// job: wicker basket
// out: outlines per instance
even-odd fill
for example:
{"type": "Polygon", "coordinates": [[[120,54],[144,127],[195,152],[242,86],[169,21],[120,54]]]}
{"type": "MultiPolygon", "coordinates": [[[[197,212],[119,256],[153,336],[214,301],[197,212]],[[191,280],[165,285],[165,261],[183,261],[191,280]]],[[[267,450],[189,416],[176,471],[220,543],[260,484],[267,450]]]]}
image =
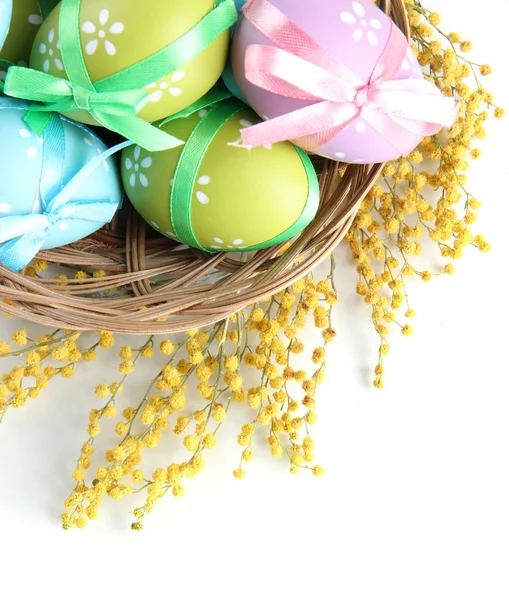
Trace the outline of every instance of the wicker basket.
{"type": "MultiPolygon", "coordinates": [[[[132,208],[126,207],[113,223],[89,238],[68,246],[41,253],[38,257],[59,266],[90,273],[90,278],[61,280],[26,276],[21,273],[14,273],[0,266],[0,297],[8,301],[0,302],[0,309],[12,315],[48,326],[76,330],[105,330],[120,333],[143,334],[165,334],[204,326],[227,317],[242,308],[281,290],[305,275],[334,250],[349,229],[361,202],[379,175],[383,165],[363,166],[348,166],[342,177],[338,177],[338,163],[316,157],[314,161],[320,179],[321,199],[319,211],[313,222],[283,251],[281,245],[261,251],[235,255],[222,253],[214,256],[178,244],[166,238],[156,237],[132,208]],[[101,278],[93,278],[91,273],[103,269],[108,275],[101,278]]],[[[379,0],[380,7],[391,16],[399,27],[408,35],[409,27],[404,0],[379,0]]]]}

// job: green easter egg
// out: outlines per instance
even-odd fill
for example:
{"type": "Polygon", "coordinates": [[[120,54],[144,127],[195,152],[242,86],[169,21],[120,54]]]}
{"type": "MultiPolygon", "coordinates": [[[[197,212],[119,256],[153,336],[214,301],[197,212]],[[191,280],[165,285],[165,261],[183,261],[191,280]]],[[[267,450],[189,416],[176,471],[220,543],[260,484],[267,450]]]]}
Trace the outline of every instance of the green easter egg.
{"type": "Polygon", "coordinates": [[[28,63],[34,39],[42,23],[42,19],[37,0],[15,0],[12,4],[12,15],[8,33],[3,46],[0,52],[0,59],[6,60],[15,64],[24,66],[28,65],[28,63]]]}
{"type": "MultiPolygon", "coordinates": [[[[91,81],[95,83],[111,76],[155,54],[188,32],[216,6],[215,0],[151,0],[144,2],[137,0],[82,0],[80,16],[80,38],[84,59],[91,81]]],[[[176,113],[187,107],[207,93],[220,77],[226,63],[229,41],[229,30],[220,35],[201,53],[181,68],[154,82],[148,82],[144,88],[150,96],[150,101],[137,115],[150,123],[176,113]]],[[[59,77],[66,78],[60,50],[59,31],[60,3],[46,20],[40,30],[35,41],[30,60],[30,67],[59,77]]],[[[70,115],[73,119],[90,124],[97,124],[88,112],[80,111],[70,115]]]]}
{"type": "Polygon", "coordinates": [[[162,126],[165,131],[187,142],[185,146],[162,152],[150,153],[137,146],[125,149],[122,155],[122,176],[127,195],[136,209],[146,221],[162,234],[190,245],[210,251],[244,251],[265,248],[288,240],[308,225],[316,213],[319,201],[319,190],[316,174],[307,155],[289,142],[248,149],[242,145],[240,130],[261,121],[254,112],[238,101],[227,100],[185,118],[177,119],[162,126]]]}

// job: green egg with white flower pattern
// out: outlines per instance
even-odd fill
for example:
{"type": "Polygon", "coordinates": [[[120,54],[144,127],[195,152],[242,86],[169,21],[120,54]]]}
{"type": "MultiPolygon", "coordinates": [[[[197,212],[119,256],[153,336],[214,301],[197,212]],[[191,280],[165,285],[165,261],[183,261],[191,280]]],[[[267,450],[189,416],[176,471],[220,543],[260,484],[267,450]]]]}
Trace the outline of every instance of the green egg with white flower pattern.
{"type": "MultiPolygon", "coordinates": [[[[8,61],[21,66],[27,66],[34,39],[42,23],[42,19],[37,0],[14,0],[11,7],[9,24],[0,23],[0,29],[5,26],[6,30],[6,35],[3,45],[0,41],[0,59],[8,61]]],[[[3,36],[0,31],[0,38],[3,36]]]]}
{"type": "MultiPolygon", "coordinates": [[[[81,0],[80,19],[80,39],[84,59],[91,81],[95,83],[118,73],[157,53],[170,44],[184,35],[217,6],[215,0],[91,0],[81,0]]],[[[174,114],[187,107],[207,93],[220,77],[226,62],[230,36],[227,29],[193,59],[157,81],[146,81],[143,88],[151,98],[137,115],[147,122],[153,122],[174,114]]],[[[59,34],[61,2],[45,20],[35,40],[30,60],[30,67],[57,77],[67,78],[62,58],[59,34]]],[[[77,111],[70,115],[73,119],[89,124],[97,124],[87,111],[77,111]]]]}
{"type": "Polygon", "coordinates": [[[242,145],[240,130],[261,121],[252,110],[238,102],[235,111],[219,128],[211,139],[205,139],[214,115],[205,109],[186,118],[177,119],[162,126],[165,131],[187,142],[185,146],[161,152],[151,153],[136,146],[125,149],[122,155],[122,178],[127,195],[138,212],[149,224],[163,235],[212,252],[225,251],[229,252],[254,250],[272,246],[290,239],[310,223],[318,210],[319,190],[316,175],[308,156],[289,142],[248,149],[242,145]]]}

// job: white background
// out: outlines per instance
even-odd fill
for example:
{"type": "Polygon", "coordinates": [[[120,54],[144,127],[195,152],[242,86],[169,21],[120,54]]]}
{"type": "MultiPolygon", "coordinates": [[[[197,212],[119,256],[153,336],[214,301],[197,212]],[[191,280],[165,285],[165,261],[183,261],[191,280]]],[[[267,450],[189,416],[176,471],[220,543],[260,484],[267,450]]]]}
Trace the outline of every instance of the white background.
{"type": "MultiPolygon", "coordinates": [[[[207,470],[189,484],[185,498],[163,500],[140,535],[128,530],[132,518],[123,504],[109,507],[100,519],[84,531],[63,532],[59,522],[62,502],[73,484],[70,477],[85,433],[88,410],[96,404],[92,391],[95,382],[112,379],[116,360],[113,356],[108,376],[100,375],[98,364],[21,410],[9,413],[0,431],[0,553],[2,598],[23,598],[44,591],[54,597],[140,598],[155,594],[170,598],[187,592],[193,599],[207,594],[224,598],[316,598],[416,600],[509,599],[509,488],[508,484],[509,450],[507,231],[508,218],[507,121],[491,122],[482,161],[472,165],[469,187],[484,204],[478,227],[494,245],[491,255],[481,255],[472,249],[457,266],[457,276],[411,286],[410,294],[418,314],[413,338],[394,337],[385,390],[381,393],[369,387],[377,348],[366,308],[354,293],[355,275],[344,249],[338,251],[338,277],[342,301],[335,312],[340,338],[330,352],[328,378],[320,393],[317,455],[327,472],[323,479],[289,475],[285,465],[259,453],[244,481],[238,482],[230,475],[237,462],[236,427],[225,428],[225,442],[209,456],[207,470]]],[[[509,106],[506,88],[508,1],[496,0],[480,3],[469,0],[426,0],[425,5],[442,13],[445,30],[454,30],[474,41],[478,61],[490,63],[497,72],[485,82],[501,105],[509,106]]],[[[2,338],[23,324],[1,318],[2,338]]]]}

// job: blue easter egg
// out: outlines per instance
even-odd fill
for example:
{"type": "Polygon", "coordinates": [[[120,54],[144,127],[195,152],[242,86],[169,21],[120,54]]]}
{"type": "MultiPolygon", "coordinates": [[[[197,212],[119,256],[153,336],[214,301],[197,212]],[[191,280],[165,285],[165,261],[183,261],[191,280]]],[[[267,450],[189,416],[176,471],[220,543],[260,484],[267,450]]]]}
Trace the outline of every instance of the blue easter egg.
{"type": "MultiPolygon", "coordinates": [[[[45,204],[51,201],[59,181],[65,185],[88,164],[108,148],[89,128],[63,117],[57,117],[63,125],[63,134],[59,148],[61,152],[54,152],[55,160],[46,160],[51,154],[46,146],[50,143],[55,144],[47,132],[40,138],[24,121],[28,106],[21,101],[2,99],[11,103],[12,107],[3,108],[0,102],[0,130],[2,134],[0,141],[0,219],[45,213],[45,204]],[[46,191],[42,189],[42,180],[46,191]]],[[[120,204],[123,193],[117,164],[114,158],[110,157],[96,167],[80,186],[74,192],[68,202],[75,204],[79,202],[116,203],[113,210],[120,204]]],[[[57,220],[43,242],[42,249],[52,249],[80,240],[100,229],[105,223],[93,220],[71,218],[57,220]]]]}
{"type": "Polygon", "coordinates": [[[8,33],[10,25],[12,13],[12,0],[0,0],[0,51],[2,48],[8,33]]]}

